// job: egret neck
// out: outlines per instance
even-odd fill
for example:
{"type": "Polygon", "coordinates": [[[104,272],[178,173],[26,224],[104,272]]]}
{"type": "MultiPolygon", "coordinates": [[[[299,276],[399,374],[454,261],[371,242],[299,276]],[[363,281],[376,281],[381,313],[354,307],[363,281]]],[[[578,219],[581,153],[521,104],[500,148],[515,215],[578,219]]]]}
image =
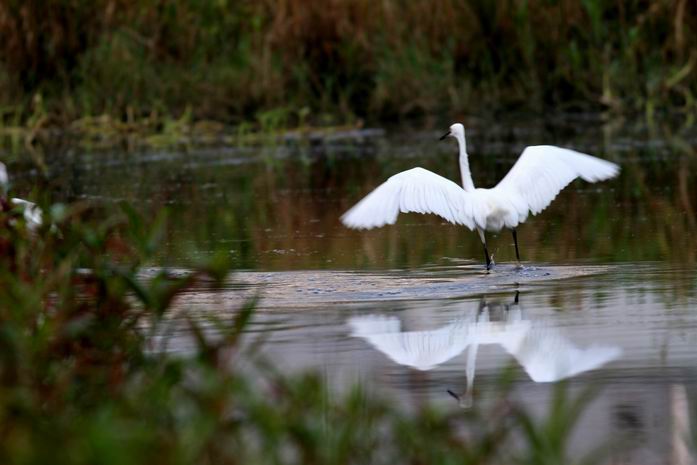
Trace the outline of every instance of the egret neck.
{"type": "Polygon", "coordinates": [[[463,189],[468,192],[473,192],[475,188],[471,174],[469,164],[464,131],[459,133],[459,131],[455,133],[459,148],[459,163],[463,189]]]}

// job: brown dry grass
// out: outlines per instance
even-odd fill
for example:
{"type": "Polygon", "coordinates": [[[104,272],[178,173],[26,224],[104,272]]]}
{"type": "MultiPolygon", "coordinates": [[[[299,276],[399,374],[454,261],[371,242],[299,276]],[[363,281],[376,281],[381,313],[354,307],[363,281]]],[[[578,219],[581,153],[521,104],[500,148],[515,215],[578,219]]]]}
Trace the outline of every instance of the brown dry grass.
{"type": "Polygon", "coordinates": [[[0,4],[0,103],[5,108],[4,121],[26,121],[38,112],[47,111],[55,122],[68,122],[82,116],[106,113],[118,118],[158,115],[178,116],[189,107],[195,119],[213,119],[235,123],[271,110],[280,111],[286,124],[297,119],[297,112],[307,107],[316,120],[328,114],[341,119],[374,115],[383,118],[413,114],[479,112],[486,108],[539,108],[639,110],[664,105],[691,111],[695,106],[697,53],[697,8],[687,0],[618,1],[548,1],[422,0],[288,0],[179,2],[174,0],[48,0],[4,0],[0,4]],[[46,107],[36,108],[34,95],[41,94],[46,107]]]}

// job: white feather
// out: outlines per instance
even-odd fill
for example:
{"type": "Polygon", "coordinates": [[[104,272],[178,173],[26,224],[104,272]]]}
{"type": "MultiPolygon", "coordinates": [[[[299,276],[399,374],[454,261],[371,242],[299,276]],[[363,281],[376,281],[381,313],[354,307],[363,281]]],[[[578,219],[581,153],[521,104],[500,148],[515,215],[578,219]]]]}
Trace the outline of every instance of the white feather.
{"type": "Polygon", "coordinates": [[[619,173],[619,166],[607,161],[568,149],[546,145],[527,147],[509,172],[493,190],[502,196],[509,198],[515,206],[518,213],[524,219],[530,210],[534,215],[546,208],[564,187],[578,177],[588,182],[596,182],[612,178],[619,173]]]}
{"type": "Polygon", "coordinates": [[[464,225],[471,229],[474,229],[474,220],[471,213],[473,202],[472,195],[453,182],[430,171],[418,167],[397,174],[391,177],[344,214],[341,219],[346,226],[358,229],[369,229],[395,223],[400,212],[432,213],[438,215],[452,223],[464,225]]]}

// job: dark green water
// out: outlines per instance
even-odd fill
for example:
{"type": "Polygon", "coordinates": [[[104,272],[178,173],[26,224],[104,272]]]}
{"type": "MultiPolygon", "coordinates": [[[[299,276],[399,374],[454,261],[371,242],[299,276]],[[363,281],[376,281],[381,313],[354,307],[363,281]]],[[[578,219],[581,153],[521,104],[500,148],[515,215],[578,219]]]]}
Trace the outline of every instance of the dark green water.
{"type": "MultiPolygon", "coordinates": [[[[595,383],[603,389],[586,412],[574,440],[574,450],[587,450],[609,437],[632,437],[627,447],[613,451],[611,463],[678,463],[685,446],[683,437],[697,427],[692,416],[697,398],[697,132],[687,124],[647,125],[562,117],[552,121],[519,120],[509,123],[473,120],[468,125],[468,145],[475,184],[490,188],[508,171],[524,146],[544,143],[570,147],[620,163],[623,171],[617,179],[599,184],[572,183],[545,211],[518,229],[525,270],[511,269],[514,252],[511,236],[505,232],[489,239],[498,266],[490,276],[482,273],[481,245],[475,233],[429,216],[403,215],[395,226],[367,232],[347,231],[337,219],[350,206],[392,174],[419,165],[457,181],[454,143],[436,142],[441,132],[378,131],[264,147],[159,151],[139,153],[58,150],[44,154],[52,187],[57,199],[127,200],[146,213],[168,206],[171,216],[166,248],[156,265],[182,267],[219,249],[231,254],[239,270],[222,296],[193,291],[178,305],[189,311],[233,312],[246,290],[261,290],[263,297],[252,332],[268,334],[264,352],[286,370],[319,369],[338,390],[357,382],[399,399],[405,406],[430,401],[452,409],[460,408],[447,391],[461,392],[474,403],[490,401],[499,373],[510,364],[517,367],[513,395],[543,415],[555,380],[569,379],[573,389],[595,383]]],[[[22,161],[10,165],[18,185],[28,190],[37,177],[22,161]]],[[[186,350],[187,340],[175,340],[175,350],[186,350]]]]}

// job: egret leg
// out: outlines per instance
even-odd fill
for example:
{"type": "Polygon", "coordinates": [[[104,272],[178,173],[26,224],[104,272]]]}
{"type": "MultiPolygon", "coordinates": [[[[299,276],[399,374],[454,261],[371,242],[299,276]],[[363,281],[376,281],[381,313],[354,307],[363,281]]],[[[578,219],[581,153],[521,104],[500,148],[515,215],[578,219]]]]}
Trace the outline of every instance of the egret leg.
{"type": "Polygon", "coordinates": [[[517,237],[517,230],[514,228],[512,231],[515,247],[516,257],[518,264],[519,269],[521,267],[519,251],[517,237]]]}
{"type": "Polygon", "coordinates": [[[484,251],[486,263],[486,267],[487,271],[491,271],[492,263],[491,258],[487,248],[485,233],[483,230],[478,228],[477,230],[479,234],[481,240],[483,244],[484,251]]]}
{"type": "Polygon", "coordinates": [[[483,245],[486,263],[486,267],[487,271],[490,271],[491,267],[491,259],[486,244],[483,245]]]}

